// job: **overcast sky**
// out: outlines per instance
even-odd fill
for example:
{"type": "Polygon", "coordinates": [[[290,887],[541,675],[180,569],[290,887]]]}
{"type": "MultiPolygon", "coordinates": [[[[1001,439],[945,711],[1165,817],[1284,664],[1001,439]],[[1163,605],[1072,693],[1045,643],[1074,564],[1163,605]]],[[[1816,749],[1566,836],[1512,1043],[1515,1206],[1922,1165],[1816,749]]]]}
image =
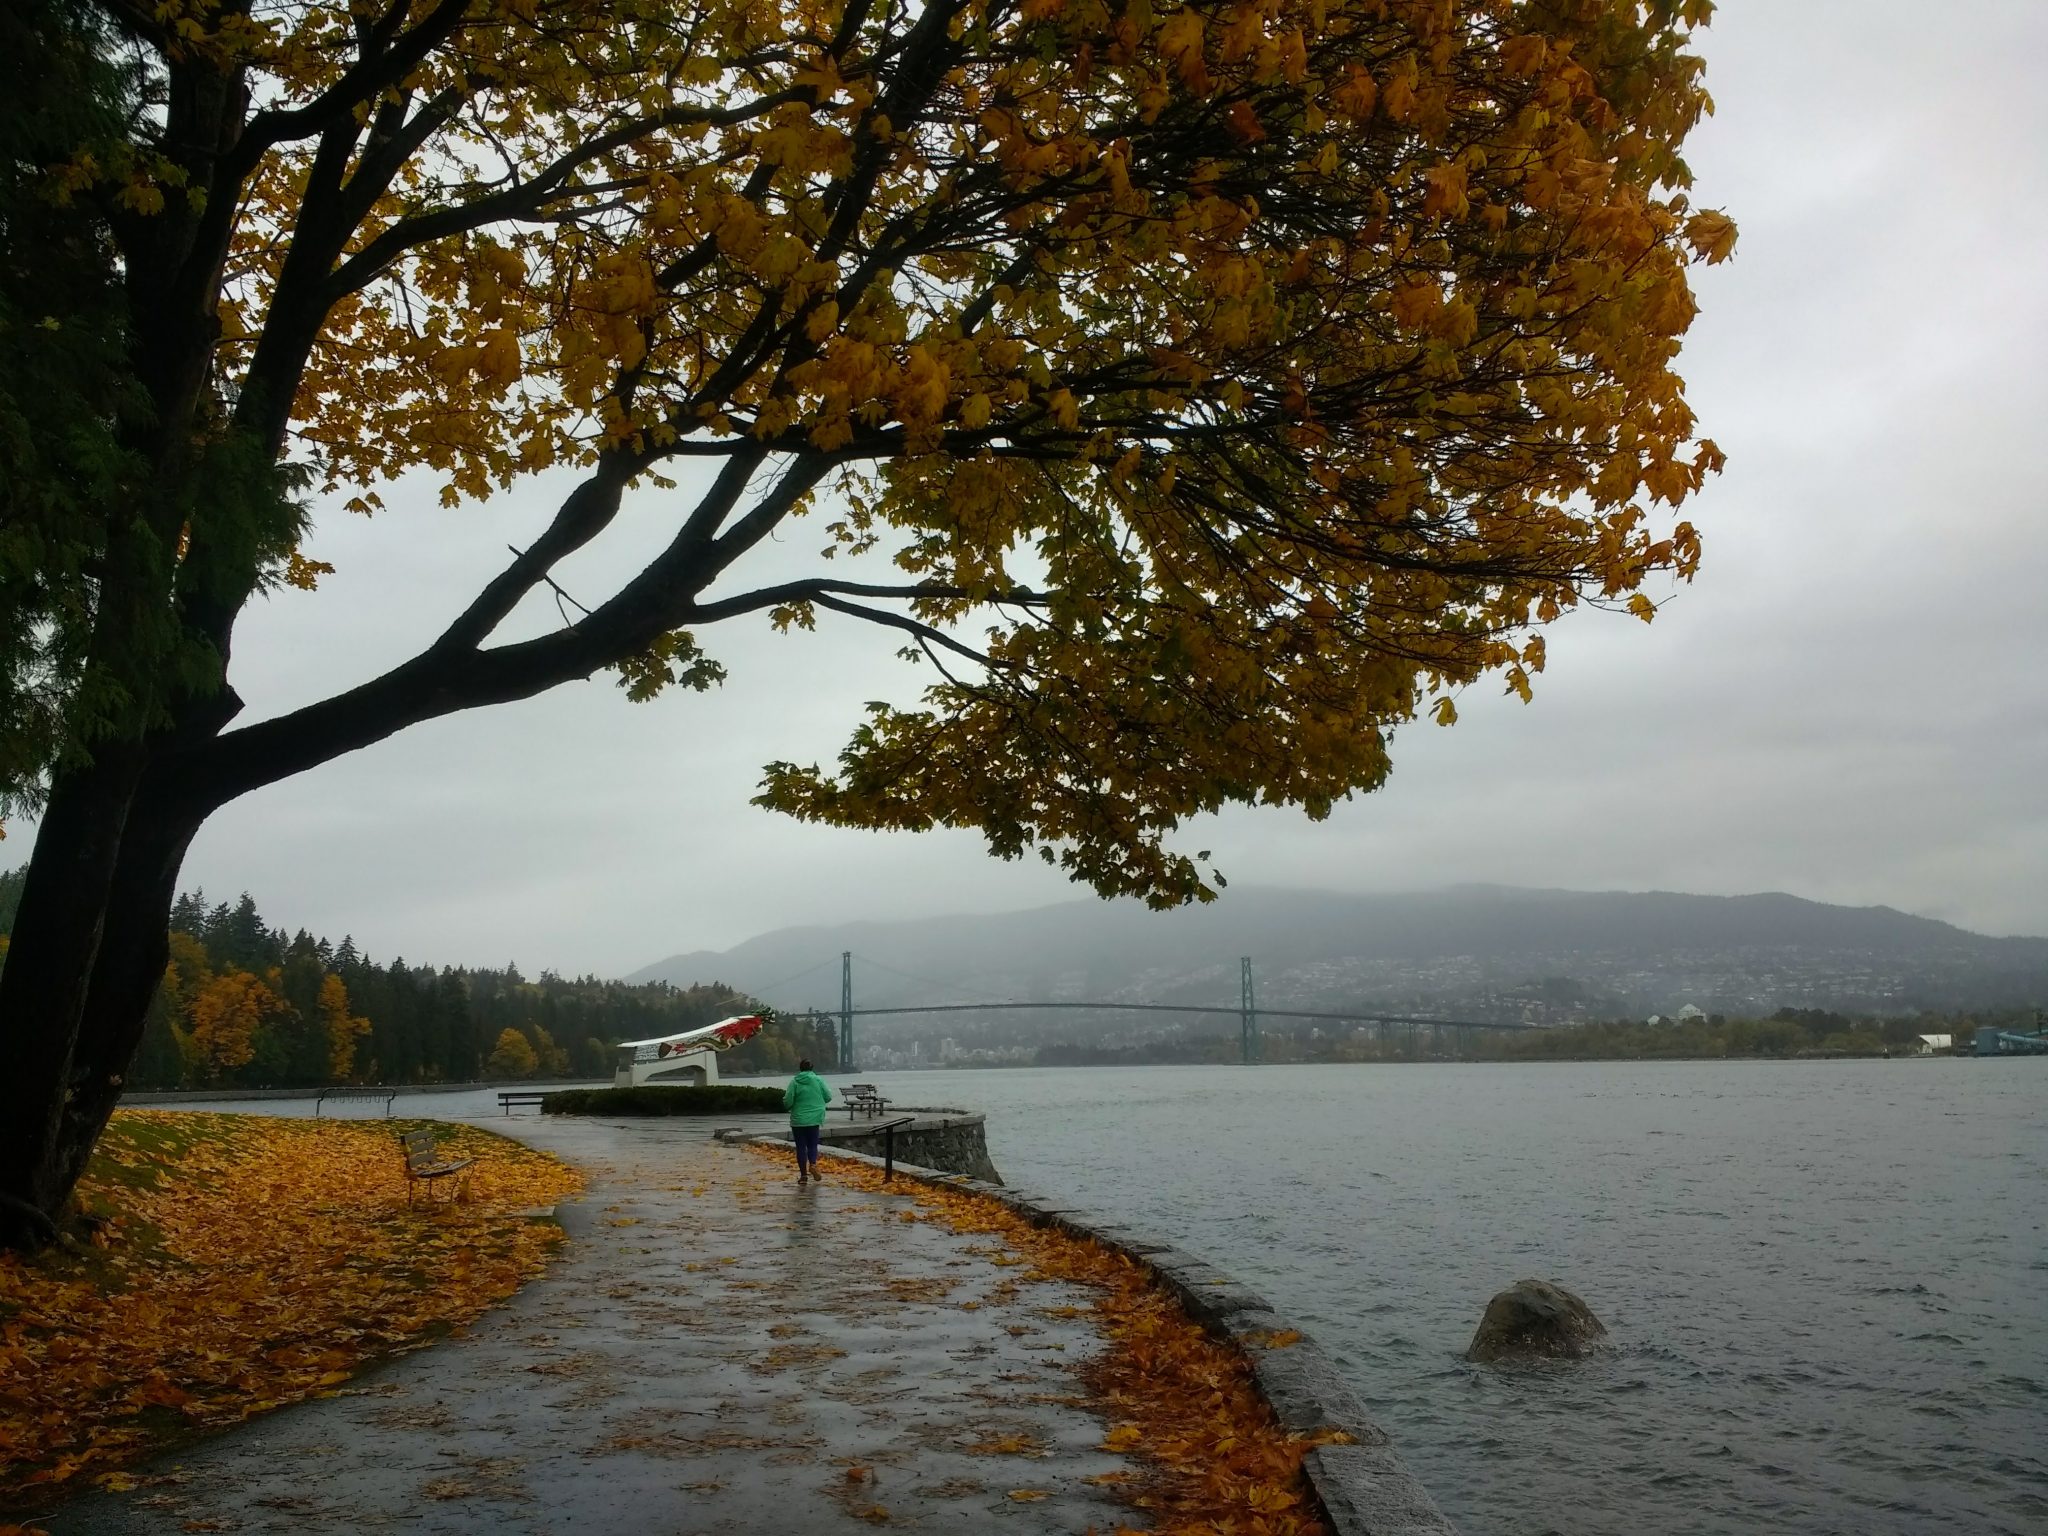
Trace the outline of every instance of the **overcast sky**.
{"type": "MultiPolygon", "coordinates": [[[[1391,785],[1317,826],[1290,812],[1239,813],[1189,833],[1234,882],[1384,891],[1467,881],[1722,893],[1781,890],[1833,902],[1891,905],[1992,933],[2048,933],[2048,522],[2041,515],[2048,427],[2048,140],[2048,3],[1727,0],[1703,44],[1719,112],[1691,141],[1700,204],[1728,208],[1743,229],[1736,261],[1696,277],[1703,307],[1681,364],[1704,427],[1729,453],[1729,469],[1688,511],[1707,535],[1705,568],[1648,629],[1628,617],[1583,613],[1554,628],[1534,705],[1468,691],[1457,728],[1409,727],[1396,739],[1391,785]]],[[[355,939],[377,957],[620,973],[682,949],[719,948],[787,923],[1022,908],[1085,894],[1036,864],[999,864],[971,836],[883,837],[795,826],[747,806],[762,762],[829,760],[867,698],[905,694],[889,641],[841,623],[809,638],[718,630],[705,638],[733,675],[722,692],[629,706],[608,678],[422,728],[230,806],[203,831],[186,872],[214,898],[249,889],[271,921],[355,939]]],[[[552,506],[538,491],[447,513],[426,484],[401,488],[373,522],[325,510],[309,550],[340,568],[315,597],[290,592],[257,604],[240,627],[234,678],[256,717],[346,686],[417,648],[552,506]]],[[[596,595],[625,552],[572,567],[568,587],[596,595]]],[[[644,548],[674,511],[650,494],[634,512],[644,548]]],[[[803,529],[787,536],[792,560],[819,543],[803,529]]]]}

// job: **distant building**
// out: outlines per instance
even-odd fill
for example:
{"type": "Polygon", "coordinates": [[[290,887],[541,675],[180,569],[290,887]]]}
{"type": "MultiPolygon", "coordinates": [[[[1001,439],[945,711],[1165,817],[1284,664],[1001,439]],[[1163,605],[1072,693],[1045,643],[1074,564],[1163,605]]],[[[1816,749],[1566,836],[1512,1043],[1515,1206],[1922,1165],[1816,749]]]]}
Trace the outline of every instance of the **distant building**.
{"type": "Polygon", "coordinates": [[[1653,1014],[1645,1021],[1648,1026],[1653,1027],[1661,1027],[1667,1022],[1663,1016],[1653,1014]]]}
{"type": "Polygon", "coordinates": [[[1917,1036],[1918,1054],[1930,1054],[1938,1052],[1948,1052],[1953,1050],[1953,1035],[1946,1033],[1924,1034],[1917,1036]]]}
{"type": "Polygon", "coordinates": [[[1677,1023],[1682,1024],[1704,1021],[1707,1016],[1703,1010],[1694,1005],[1686,1004],[1677,1013],[1677,1023]]]}

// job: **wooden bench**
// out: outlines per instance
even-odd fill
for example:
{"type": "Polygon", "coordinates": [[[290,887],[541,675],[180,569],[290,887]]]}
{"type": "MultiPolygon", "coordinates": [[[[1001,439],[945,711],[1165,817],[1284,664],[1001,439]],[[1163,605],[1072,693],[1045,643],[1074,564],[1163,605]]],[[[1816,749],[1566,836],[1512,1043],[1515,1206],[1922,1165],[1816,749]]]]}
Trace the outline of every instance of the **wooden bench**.
{"type": "Polygon", "coordinates": [[[316,1098],[316,1118],[320,1117],[325,1103],[331,1101],[383,1101],[387,1119],[392,1113],[391,1105],[396,1095],[394,1091],[356,1088],[323,1090],[316,1098]]]}
{"type": "Polygon", "coordinates": [[[414,1204],[414,1192],[420,1183],[426,1182],[431,1193],[433,1180],[459,1174],[464,1175],[455,1187],[455,1199],[467,1198],[467,1172],[474,1160],[469,1158],[453,1159],[443,1157],[437,1145],[432,1131],[425,1128],[401,1133],[399,1139],[404,1154],[409,1208],[414,1204]]]}
{"type": "Polygon", "coordinates": [[[546,1094],[541,1091],[508,1091],[497,1094],[503,1113],[508,1116],[513,1106],[530,1104],[538,1107],[543,1104],[546,1094]]]}
{"type": "Polygon", "coordinates": [[[885,1113],[890,1103],[873,1084],[852,1084],[843,1093],[849,1114],[865,1113],[873,1115],[885,1113]]]}

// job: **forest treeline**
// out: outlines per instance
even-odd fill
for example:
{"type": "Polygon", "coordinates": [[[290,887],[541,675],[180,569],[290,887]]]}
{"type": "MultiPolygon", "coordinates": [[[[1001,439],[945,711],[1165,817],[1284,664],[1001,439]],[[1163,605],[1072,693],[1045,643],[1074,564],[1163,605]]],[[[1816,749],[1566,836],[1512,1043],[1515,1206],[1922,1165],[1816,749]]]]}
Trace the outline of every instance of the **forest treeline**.
{"type": "Polygon", "coordinates": [[[1888,1016],[1854,1016],[1826,1009],[1786,1007],[1766,1017],[1710,1015],[1651,1023],[1629,1019],[1494,1033],[1444,1031],[1441,1038],[1426,1026],[1411,1030],[1404,1026],[1331,1033],[1304,1027],[1265,1033],[1265,1059],[1295,1061],[1405,1059],[1450,1056],[1471,1060],[1791,1059],[1841,1056],[1876,1057],[1918,1054],[1921,1034],[1947,1035],[1966,1048],[1978,1022],[2018,1026],[2032,1014],[2017,1010],[1996,1010],[1966,1015],[1926,1012],[1888,1016]]]}
{"type": "MultiPolygon", "coordinates": [[[[233,903],[210,904],[202,891],[180,896],[171,913],[171,960],[149,1011],[144,1038],[129,1075],[135,1089],[456,1082],[509,1078],[611,1078],[616,1042],[665,1035],[761,1008],[754,1000],[724,985],[628,984],[589,977],[570,979],[546,972],[530,981],[516,968],[462,968],[375,961],[345,936],[339,943],[267,925],[248,893],[233,903]]],[[[813,1032],[806,1018],[770,1016],[768,1028],[720,1056],[721,1075],[786,1072],[807,1055],[824,1071],[836,1064],[836,1037],[829,1021],[813,1032]]],[[[4,962],[23,876],[0,872],[0,966],[4,962]]]]}

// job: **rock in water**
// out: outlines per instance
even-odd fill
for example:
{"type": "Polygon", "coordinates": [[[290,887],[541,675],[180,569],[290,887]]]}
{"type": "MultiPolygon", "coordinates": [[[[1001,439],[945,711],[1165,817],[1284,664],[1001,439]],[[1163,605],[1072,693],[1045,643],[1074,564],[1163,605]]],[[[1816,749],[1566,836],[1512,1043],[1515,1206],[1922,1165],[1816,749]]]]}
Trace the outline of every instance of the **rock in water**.
{"type": "Polygon", "coordinates": [[[1491,1299],[1465,1357],[1475,1362],[1538,1358],[1576,1358],[1587,1354],[1607,1331],[1579,1296],[1546,1281],[1525,1278],[1491,1299]]]}

